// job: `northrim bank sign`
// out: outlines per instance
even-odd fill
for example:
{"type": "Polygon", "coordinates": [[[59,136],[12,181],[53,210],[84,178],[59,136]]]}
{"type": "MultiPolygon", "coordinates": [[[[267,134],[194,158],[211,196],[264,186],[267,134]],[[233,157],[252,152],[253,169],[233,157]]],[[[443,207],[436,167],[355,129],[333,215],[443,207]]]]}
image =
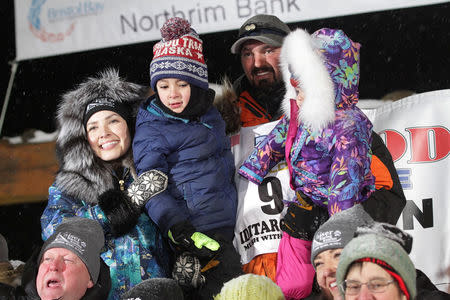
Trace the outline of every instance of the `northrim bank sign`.
{"type": "Polygon", "coordinates": [[[286,23],[383,10],[440,3],[448,1],[436,0],[372,0],[358,1],[344,0],[340,1],[330,0],[205,0],[190,1],[176,0],[157,1],[135,0],[124,1],[120,0],[88,0],[84,1],[64,0],[15,0],[15,23],[17,60],[29,59],[135,43],[160,40],[159,29],[166,20],[175,16],[187,19],[199,34],[238,29],[245,20],[256,14],[274,14],[286,23]]]}

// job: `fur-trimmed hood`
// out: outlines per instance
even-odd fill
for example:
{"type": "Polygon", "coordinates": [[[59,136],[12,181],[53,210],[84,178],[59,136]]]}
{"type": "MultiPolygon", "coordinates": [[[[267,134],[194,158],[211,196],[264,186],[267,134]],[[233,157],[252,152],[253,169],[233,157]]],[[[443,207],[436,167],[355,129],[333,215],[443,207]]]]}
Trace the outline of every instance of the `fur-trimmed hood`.
{"type": "Polygon", "coordinates": [[[298,114],[297,120],[313,131],[321,131],[335,120],[335,109],[345,109],[353,107],[357,103],[359,96],[358,88],[359,80],[359,45],[348,38],[342,30],[323,28],[310,35],[302,29],[298,29],[290,33],[285,39],[281,50],[280,63],[286,89],[286,93],[282,105],[285,115],[290,117],[290,99],[296,99],[296,92],[290,82],[291,76],[300,82],[300,87],[305,95],[302,107],[298,114]]]}
{"type": "MultiPolygon", "coordinates": [[[[104,162],[95,155],[88,142],[83,120],[85,110],[88,103],[97,98],[104,97],[123,103],[129,103],[133,110],[133,122],[140,103],[149,89],[140,85],[124,81],[119,75],[117,70],[107,69],[95,77],[91,77],[79,85],[75,89],[64,94],[58,107],[57,114],[57,120],[58,134],[56,144],[56,154],[60,164],[55,182],[57,187],[67,195],[91,203],[97,203],[98,196],[105,191],[116,186],[112,174],[112,163],[104,162]]],[[[128,167],[134,166],[130,150],[130,155],[123,157],[120,162],[116,162],[128,167]]]]}

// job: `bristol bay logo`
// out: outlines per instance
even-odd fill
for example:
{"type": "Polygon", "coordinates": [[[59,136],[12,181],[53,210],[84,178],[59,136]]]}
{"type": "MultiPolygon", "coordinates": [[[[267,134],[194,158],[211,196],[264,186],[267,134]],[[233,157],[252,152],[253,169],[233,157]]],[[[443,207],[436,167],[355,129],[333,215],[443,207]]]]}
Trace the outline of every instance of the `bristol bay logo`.
{"type": "Polygon", "coordinates": [[[101,14],[104,8],[104,4],[99,2],[85,1],[80,2],[68,1],[62,1],[32,0],[28,16],[29,28],[33,35],[42,40],[40,41],[54,43],[63,41],[73,33],[77,18],[101,14]]]}

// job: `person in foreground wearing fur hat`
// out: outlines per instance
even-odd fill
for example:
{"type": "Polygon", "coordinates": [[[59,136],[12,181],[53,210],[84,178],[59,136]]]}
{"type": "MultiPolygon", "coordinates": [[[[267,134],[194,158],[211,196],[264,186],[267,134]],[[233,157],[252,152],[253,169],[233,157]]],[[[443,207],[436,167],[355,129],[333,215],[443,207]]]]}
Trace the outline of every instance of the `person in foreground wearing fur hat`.
{"type": "Polygon", "coordinates": [[[341,30],[321,29],[311,35],[298,28],[285,38],[281,51],[280,62],[287,93],[282,103],[285,115],[272,131],[255,149],[239,169],[239,173],[259,185],[271,167],[285,157],[290,171],[290,185],[297,195],[296,199],[292,199],[287,215],[289,221],[289,216],[302,224],[296,224],[296,231],[285,218],[284,232],[279,247],[276,278],[286,297],[296,299],[307,296],[311,290],[314,271],[311,266],[306,269],[310,275],[304,274],[304,286],[293,287],[290,280],[297,276],[291,264],[282,260],[295,255],[301,261],[308,257],[312,236],[315,230],[326,217],[323,210],[327,208],[329,216],[366,200],[375,189],[374,178],[370,170],[371,156],[370,147],[371,143],[372,125],[368,118],[355,106],[358,99],[359,65],[359,44],[352,41],[341,30]],[[302,218],[295,218],[304,211],[302,218]],[[297,228],[304,229],[301,233],[297,228]]]}
{"type": "Polygon", "coordinates": [[[136,133],[133,142],[133,153],[138,175],[151,170],[157,170],[167,177],[168,185],[167,189],[156,195],[145,205],[145,209],[164,235],[168,236],[177,252],[177,263],[173,273],[180,284],[190,283],[185,277],[186,266],[203,271],[189,284],[194,288],[194,299],[209,299],[218,292],[224,282],[241,273],[240,259],[232,244],[236,216],[237,194],[234,182],[234,162],[230,147],[230,138],[225,135],[225,124],[218,111],[213,105],[214,91],[209,89],[207,68],[203,55],[203,45],[198,35],[186,20],[176,17],[168,20],[161,28],[162,40],[153,46],[153,58],[150,64],[151,87],[156,93],[141,106],[137,116],[136,133]]]}
{"type": "Polygon", "coordinates": [[[163,181],[158,187],[146,185],[148,177],[159,178],[157,173],[150,171],[138,178],[133,163],[131,146],[137,109],[147,91],[143,86],[124,81],[114,69],[107,69],[96,77],[89,78],[71,91],[63,95],[57,114],[57,123],[59,130],[56,145],[57,155],[60,165],[55,181],[49,189],[48,203],[41,217],[42,236],[45,241],[54,233],[56,227],[65,219],[78,216],[94,220],[100,224],[103,229],[105,243],[101,256],[110,269],[112,286],[108,299],[119,299],[120,295],[143,280],[155,277],[166,277],[170,275],[170,249],[156,226],[146,213],[141,212],[134,202],[144,202],[165,187],[163,181]]]}

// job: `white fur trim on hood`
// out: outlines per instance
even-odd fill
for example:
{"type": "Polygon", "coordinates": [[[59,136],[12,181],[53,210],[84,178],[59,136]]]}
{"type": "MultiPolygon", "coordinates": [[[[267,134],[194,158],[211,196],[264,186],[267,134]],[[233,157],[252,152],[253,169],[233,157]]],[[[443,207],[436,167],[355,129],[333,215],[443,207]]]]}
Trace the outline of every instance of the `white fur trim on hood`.
{"type": "Polygon", "coordinates": [[[334,85],[322,57],[318,51],[311,36],[305,31],[301,29],[297,29],[289,34],[285,39],[281,50],[280,59],[280,65],[286,88],[286,93],[282,105],[283,110],[286,115],[290,117],[290,99],[296,99],[296,93],[295,89],[290,83],[291,71],[295,78],[299,80],[301,88],[305,96],[302,106],[298,113],[297,120],[313,131],[321,131],[334,121],[335,118],[334,85]]]}

